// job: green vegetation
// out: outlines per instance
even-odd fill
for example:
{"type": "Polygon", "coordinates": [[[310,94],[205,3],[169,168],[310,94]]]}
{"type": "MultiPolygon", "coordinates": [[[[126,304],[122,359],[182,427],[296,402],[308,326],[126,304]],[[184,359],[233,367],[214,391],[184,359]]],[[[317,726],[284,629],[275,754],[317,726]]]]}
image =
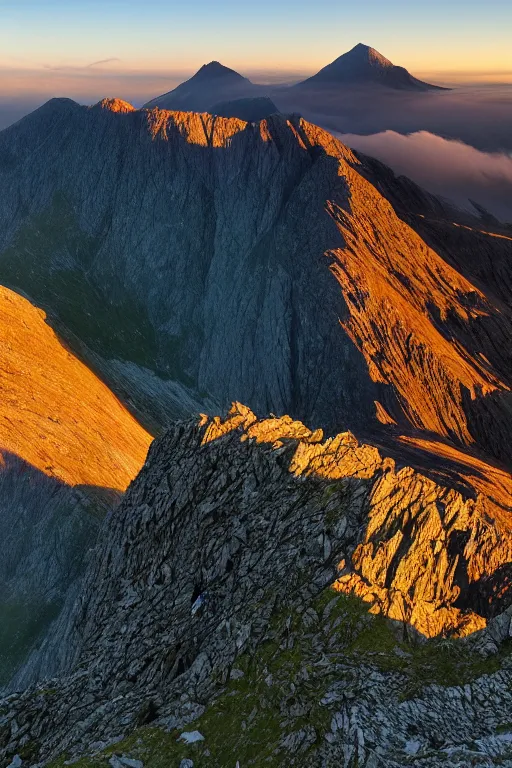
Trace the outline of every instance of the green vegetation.
{"type": "MultiPolygon", "coordinates": [[[[407,642],[398,640],[391,622],[381,614],[376,615],[368,614],[367,605],[356,596],[341,594],[332,611],[331,618],[340,615],[343,621],[336,631],[339,636],[341,652],[346,659],[361,664],[368,664],[386,672],[398,672],[403,676],[402,700],[413,698],[425,686],[433,684],[448,686],[463,685],[485,674],[490,674],[498,670],[504,657],[511,654],[512,648],[505,644],[500,654],[485,658],[468,651],[467,646],[459,641],[446,638],[407,642]],[[346,643],[348,637],[353,639],[346,643]]],[[[321,610],[332,597],[332,590],[326,590],[316,603],[317,610],[321,610]]]]}
{"type": "Polygon", "coordinates": [[[0,603],[0,685],[5,685],[9,680],[17,668],[25,659],[33,644],[60,611],[60,604],[55,602],[45,603],[27,600],[23,602],[21,600],[16,602],[12,601],[0,603]]]}
{"type": "MultiPolygon", "coordinates": [[[[473,656],[460,642],[448,640],[408,643],[397,640],[390,622],[383,617],[369,614],[365,603],[358,598],[337,593],[327,588],[304,615],[285,610],[274,616],[268,630],[268,640],[261,644],[254,656],[242,655],[235,664],[235,675],[201,716],[182,730],[199,730],[206,740],[189,746],[179,741],[180,730],[168,733],[153,727],[137,728],[127,739],[94,758],[85,758],[74,764],[78,768],[105,768],[112,753],[125,754],[142,760],[146,768],[178,768],[181,758],[190,757],[196,767],[233,768],[239,759],[241,766],[259,768],[287,765],[301,765],[307,752],[315,748],[329,729],[331,712],[321,701],[331,684],[346,677],[347,686],[353,685],[350,668],[375,668],[395,674],[393,688],[404,699],[413,696],[427,684],[458,685],[499,668],[501,657],[483,659],[473,656]],[[307,727],[311,736],[303,753],[298,752],[295,758],[285,752],[281,737],[299,732],[307,727]]],[[[63,759],[51,764],[50,768],[63,768],[63,759]]]]}
{"type": "Polygon", "coordinates": [[[0,282],[28,294],[35,303],[55,313],[64,326],[101,357],[124,359],[154,369],[157,356],[157,348],[155,332],[145,310],[135,302],[132,296],[126,295],[113,304],[88,280],[87,271],[100,246],[100,240],[82,232],[72,208],[63,195],[57,194],[48,209],[28,222],[19,230],[12,245],[0,255],[0,282]]]}

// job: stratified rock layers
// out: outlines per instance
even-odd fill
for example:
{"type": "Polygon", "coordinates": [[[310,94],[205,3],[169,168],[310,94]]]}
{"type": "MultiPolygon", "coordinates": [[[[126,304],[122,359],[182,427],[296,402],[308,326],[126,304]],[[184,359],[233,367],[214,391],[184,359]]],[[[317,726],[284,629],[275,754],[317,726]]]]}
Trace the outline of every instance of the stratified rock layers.
{"type": "Polygon", "coordinates": [[[143,464],[151,438],[102,381],[66,347],[45,320],[45,313],[13,291],[0,285],[0,676],[0,685],[6,684],[32,647],[60,611],[66,595],[76,596],[75,587],[88,551],[93,547],[102,518],[114,505],[143,464]]]}
{"type": "MultiPolygon", "coordinates": [[[[0,277],[54,311],[63,323],[96,354],[104,376],[116,385],[123,370],[143,389],[145,375],[154,400],[160,398],[151,373],[182,387],[183,411],[204,401],[221,410],[234,400],[245,402],[258,413],[288,414],[331,433],[348,428],[357,433],[427,431],[465,446],[473,444],[503,461],[509,456],[512,410],[510,392],[512,361],[504,340],[511,336],[511,310],[487,290],[481,267],[475,282],[461,254],[439,254],[402,219],[388,200],[401,185],[377,164],[358,158],[332,136],[299,118],[276,115],[255,124],[203,114],[129,109],[129,105],[108,99],[91,110],[63,100],[51,102],[0,136],[0,277]]],[[[496,245],[501,270],[509,270],[509,260],[501,258],[509,242],[467,230],[466,236],[488,255],[496,245]]],[[[431,199],[410,184],[411,207],[432,206],[431,199]]],[[[437,216],[453,216],[437,202],[437,216]]],[[[490,261],[488,285],[494,285],[490,261]]]]}

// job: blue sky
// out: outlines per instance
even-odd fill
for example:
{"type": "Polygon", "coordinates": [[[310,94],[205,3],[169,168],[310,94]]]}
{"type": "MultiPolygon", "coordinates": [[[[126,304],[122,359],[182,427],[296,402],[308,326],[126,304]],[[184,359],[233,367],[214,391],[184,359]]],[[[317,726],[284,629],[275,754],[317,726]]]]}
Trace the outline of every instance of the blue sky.
{"type": "Polygon", "coordinates": [[[276,69],[312,71],[361,41],[376,47],[386,56],[417,73],[441,70],[512,71],[511,37],[512,27],[512,0],[428,0],[354,0],[350,3],[330,0],[261,0],[255,3],[238,0],[175,2],[171,0],[0,0],[0,66],[40,68],[66,66],[82,66],[106,59],[118,59],[105,66],[144,70],[193,70],[202,63],[215,58],[240,69],[276,69]]]}

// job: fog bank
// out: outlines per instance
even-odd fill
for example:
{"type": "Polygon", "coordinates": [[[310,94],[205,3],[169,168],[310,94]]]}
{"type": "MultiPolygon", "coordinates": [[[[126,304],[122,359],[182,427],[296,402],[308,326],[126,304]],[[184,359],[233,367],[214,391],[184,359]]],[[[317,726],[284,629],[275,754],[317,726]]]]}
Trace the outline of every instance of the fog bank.
{"type": "Polygon", "coordinates": [[[430,192],[449,198],[462,207],[471,208],[469,200],[475,200],[503,222],[512,222],[512,156],[505,153],[490,153],[481,151],[458,140],[449,140],[425,131],[403,135],[390,130],[373,135],[339,134],[342,141],[353,148],[378,159],[391,167],[398,174],[408,176],[430,192]]]}

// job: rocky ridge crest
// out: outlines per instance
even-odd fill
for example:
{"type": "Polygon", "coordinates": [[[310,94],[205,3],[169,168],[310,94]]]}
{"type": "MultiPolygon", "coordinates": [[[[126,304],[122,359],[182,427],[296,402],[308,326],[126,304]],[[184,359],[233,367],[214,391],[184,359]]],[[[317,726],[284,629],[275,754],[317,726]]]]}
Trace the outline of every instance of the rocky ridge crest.
{"type": "MultiPolygon", "coordinates": [[[[259,420],[250,410],[236,403],[225,421],[217,418],[178,424],[154,442],[146,463],[117,511],[108,519],[75,608],[69,634],[67,660],[58,677],[0,702],[0,755],[25,754],[29,766],[66,754],[97,753],[82,765],[102,766],[113,751],[166,749],[167,761],[198,758],[216,767],[255,751],[274,765],[352,765],[355,758],[364,766],[419,765],[458,765],[459,756],[499,754],[508,759],[508,741],[499,735],[508,715],[510,674],[504,643],[510,637],[510,609],[490,621],[490,626],[465,640],[425,642],[408,624],[370,615],[346,593],[346,576],[357,572],[357,552],[383,505],[389,502],[426,531],[411,540],[420,562],[435,506],[447,502],[446,527],[462,528],[472,516],[461,497],[407,469],[396,483],[396,466],[371,446],[361,445],[349,432],[328,440],[288,417],[259,420]],[[205,745],[191,748],[178,741],[181,732],[195,729],[206,731],[205,745]],[[461,712],[467,737],[461,739],[461,712]],[[230,712],[229,701],[233,701],[239,718],[230,712]],[[278,732],[269,726],[279,717],[278,732]]],[[[437,600],[441,617],[461,564],[438,531],[440,569],[431,569],[433,584],[419,583],[415,603],[437,600]]],[[[381,569],[387,553],[405,561],[387,565],[400,581],[400,566],[409,572],[415,563],[396,547],[389,531],[380,536],[381,569]]],[[[473,619],[459,615],[460,626],[466,630],[473,619]]],[[[423,608],[411,620],[433,615],[423,608]]]]}

